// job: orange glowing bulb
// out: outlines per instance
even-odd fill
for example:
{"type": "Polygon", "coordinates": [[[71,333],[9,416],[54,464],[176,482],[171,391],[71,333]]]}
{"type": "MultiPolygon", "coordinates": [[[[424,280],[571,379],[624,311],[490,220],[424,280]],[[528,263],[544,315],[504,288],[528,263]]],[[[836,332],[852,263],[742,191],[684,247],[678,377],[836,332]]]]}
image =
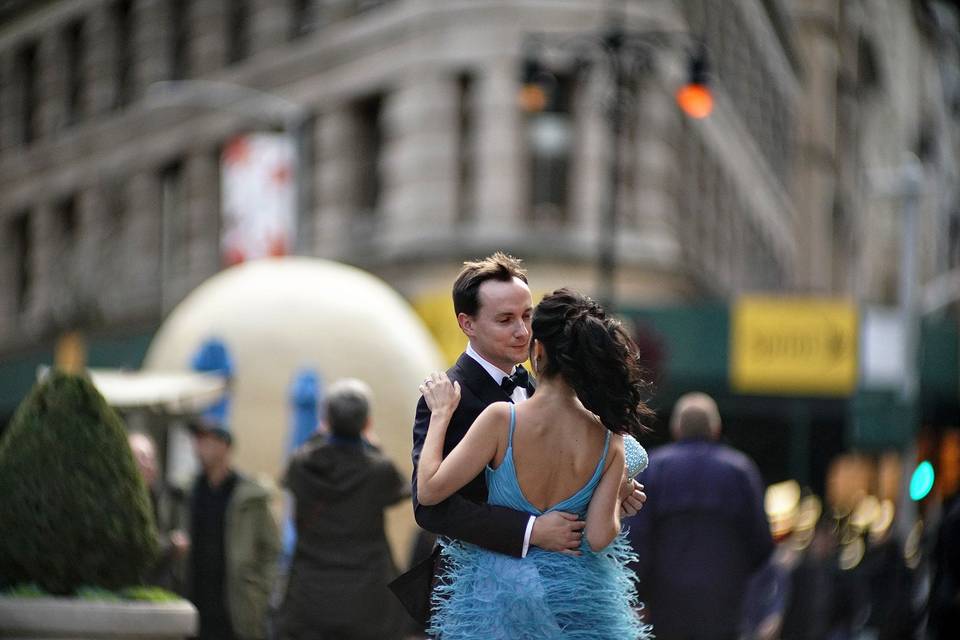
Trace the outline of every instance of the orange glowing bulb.
{"type": "Polygon", "coordinates": [[[543,111],[546,107],[547,101],[547,97],[543,88],[536,84],[526,84],[522,86],[519,95],[519,103],[522,110],[528,112],[538,112],[543,111]]]}
{"type": "Polygon", "coordinates": [[[713,97],[708,87],[702,84],[686,84],[677,91],[676,100],[683,111],[690,117],[696,119],[703,119],[711,114],[713,107],[713,97]]]}

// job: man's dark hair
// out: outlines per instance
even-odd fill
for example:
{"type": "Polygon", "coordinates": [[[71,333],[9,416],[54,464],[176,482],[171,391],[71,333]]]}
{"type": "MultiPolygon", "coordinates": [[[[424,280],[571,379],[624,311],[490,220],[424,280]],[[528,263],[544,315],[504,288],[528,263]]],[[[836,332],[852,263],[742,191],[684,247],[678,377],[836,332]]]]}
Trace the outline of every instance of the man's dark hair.
{"type": "Polygon", "coordinates": [[[370,416],[371,392],[370,387],[365,383],[357,379],[345,379],[336,382],[329,388],[325,404],[326,422],[331,432],[335,435],[352,438],[360,436],[370,416]]]}
{"type": "Polygon", "coordinates": [[[476,316],[479,306],[479,290],[483,282],[490,280],[509,282],[515,277],[527,283],[526,271],[521,265],[521,260],[499,251],[481,260],[465,262],[463,267],[454,283],[452,293],[454,309],[457,316],[462,313],[472,316],[476,316]]]}

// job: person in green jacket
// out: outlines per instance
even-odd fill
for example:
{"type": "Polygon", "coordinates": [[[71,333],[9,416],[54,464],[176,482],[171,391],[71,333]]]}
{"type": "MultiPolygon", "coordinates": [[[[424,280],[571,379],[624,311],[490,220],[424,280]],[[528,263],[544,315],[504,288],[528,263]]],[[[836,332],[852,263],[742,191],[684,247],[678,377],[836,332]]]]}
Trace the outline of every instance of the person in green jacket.
{"type": "Polygon", "coordinates": [[[193,486],[190,503],[191,553],[187,568],[188,573],[187,586],[188,596],[198,609],[200,622],[198,638],[202,640],[258,640],[266,638],[268,602],[275,578],[280,546],[277,526],[270,509],[271,492],[259,482],[233,469],[231,457],[233,440],[230,432],[222,426],[199,419],[191,423],[196,453],[202,468],[193,486]]]}

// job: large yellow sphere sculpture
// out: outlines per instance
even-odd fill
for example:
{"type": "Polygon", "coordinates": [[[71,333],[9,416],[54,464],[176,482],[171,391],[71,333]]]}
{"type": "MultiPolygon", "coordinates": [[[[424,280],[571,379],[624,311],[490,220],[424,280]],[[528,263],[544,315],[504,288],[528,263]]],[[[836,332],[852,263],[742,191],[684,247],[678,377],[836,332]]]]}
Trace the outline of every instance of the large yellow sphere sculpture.
{"type": "MultiPolygon", "coordinates": [[[[290,257],[255,261],[226,270],[199,286],[172,312],[159,331],[146,354],[146,370],[189,370],[191,358],[205,340],[217,337],[226,344],[236,369],[231,392],[230,427],[235,437],[234,458],[239,469],[280,479],[290,435],[290,388],[296,374],[305,367],[315,368],[325,385],[348,376],[367,381],[374,393],[373,419],[384,450],[407,476],[411,470],[411,433],[419,384],[429,372],[445,368],[437,345],[407,302],[385,283],[363,271],[337,263],[315,259],[290,257]]],[[[398,563],[405,564],[415,528],[410,501],[404,501],[387,513],[388,534],[398,563]]]]}

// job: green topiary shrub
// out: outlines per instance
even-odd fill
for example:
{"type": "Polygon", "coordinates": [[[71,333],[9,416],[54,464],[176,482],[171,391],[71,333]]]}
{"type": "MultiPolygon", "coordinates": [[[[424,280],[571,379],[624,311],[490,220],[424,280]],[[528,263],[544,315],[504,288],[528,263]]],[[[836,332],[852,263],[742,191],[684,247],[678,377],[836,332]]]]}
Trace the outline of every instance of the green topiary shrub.
{"type": "Polygon", "coordinates": [[[0,445],[0,582],[10,585],[30,582],[54,594],[72,594],[82,585],[112,589],[139,584],[157,555],[157,539],[147,490],[134,462],[121,419],[86,378],[53,372],[35,387],[19,407],[0,445]]]}

